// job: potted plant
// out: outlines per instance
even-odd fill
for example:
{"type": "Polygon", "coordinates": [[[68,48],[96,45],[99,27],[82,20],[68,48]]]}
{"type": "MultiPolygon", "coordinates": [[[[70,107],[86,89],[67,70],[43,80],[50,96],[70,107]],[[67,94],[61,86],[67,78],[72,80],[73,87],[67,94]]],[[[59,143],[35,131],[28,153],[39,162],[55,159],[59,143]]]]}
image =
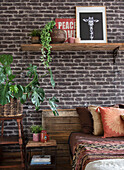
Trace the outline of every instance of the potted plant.
{"type": "Polygon", "coordinates": [[[33,125],[30,127],[32,134],[33,132],[33,141],[39,141],[40,139],[40,134],[43,129],[42,126],[37,125],[33,125]]]}
{"type": "MultiPolygon", "coordinates": [[[[56,107],[57,107],[56,102],[58,102],[58,99],[54,96],[51,98],[47,98],[46,99],[44,90],[42,87],[39,82],[39,77],[37,70],[37,66],[33,65],[30,64],[28,68],[27,67],[28,72],[26,77],[24,78],[27,79],[32,78],[32,79],[27,85],[23,86],[19,83],[18,83],[13,79],[17,76],[13,74],[11,68],[11,64],[13,61],[13,57],[12,55],[2,54],[4,55],[0,55],[0,64],[1,62],[0,69],[0,104],[3,105],[10,103],[10,99],[11,97],[20,100],[20,101],[23,105],[27,99],[30,99],[31,101],[35,106],[36,110],[39,110],[39,108],[41,104],[45,99],[48,100],[49,100],[49,104],[54,114],[54,115],[58,115],[58,113],[56,107]]],[[[50,81],[53,88],[55,87],[55,83],[53,77],[52,72],[49,64],[51,60],[52,62],[52,58],[50,55],[51,51],[50,40],[51,42],[50,33],[51,32],[53,27],[54,27],[55,23],[56,22],[52,21],[45,25],[40,34],[41,36],[41,42],[42,46],[41,51],[42,55],[41,57],[41,61],[44,66],[44,70],[46,71],[40,78],[45,78],[45,76],[49,74],[50,76],[50,81]]]]}
{"type": "Polygon", "coordinates": [[[40,30],[35,29],[29,34],[31,37],[31,42],[34,44],[40,43],[40,30]]]}
{"type": "MultiPolygon", "coordinates": [[[[54,114],[57,113],[56,106],[58,106],[54,103],[59,101],[54,96],[51,98],[47,98],[46,99],[44,90],[41,86],[40,88],[40,84],[38,80],[39,78],[37,71],[37,66],[31,65],[27,68],[28,72],[26,77],[27,79],[32,78],[32,79],[27,85],[23,86],[15,81],[14,82],[14,78],[17,76],[13,74],[10,66],[13,61],[13,57],[11,55],[3,54],[4,55],[0,55],[0,63],[3,65],[0,65],[0,104],[3,105],[10,103],[10,99],[11,97],[20,100],[20,101],[23,105],[27,99],[30,99],[31,101],[35,106],[36,110],[39,110],[39,108],[41,104],[45,99],[48,100],[49,100],[49,104],[54,114]]],[[[46,75],[42,75],[43,77],[46,75]]]]}

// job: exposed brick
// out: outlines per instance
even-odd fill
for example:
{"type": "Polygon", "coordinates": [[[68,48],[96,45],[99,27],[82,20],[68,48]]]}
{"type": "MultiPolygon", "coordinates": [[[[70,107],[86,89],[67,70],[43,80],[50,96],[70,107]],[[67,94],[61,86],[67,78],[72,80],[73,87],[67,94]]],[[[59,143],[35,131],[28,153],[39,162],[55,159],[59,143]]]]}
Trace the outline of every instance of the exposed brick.
{"type": "MultiPolygon", "coordinates": [[[[28,1],[22,0],[7,0],[5,1],[1,0],[0,12],[0,16],[1,20],[0,23],[1,27],[0,32],[0,54],[5,53],[12,54],[14,58],[14,62],[12,66],[14,73],[18,73],[23,69],[23,73],[14,80],[22,84],[26,84],[31,80],[29,79],[25,80],[26,70],[30,63],[38,66],[39,77],[44,73],[43,68],[40,62],[41,52],[25,52],[21,51],[20,45],[24,43],[31,43],[31,38],[28,34],[34,29],[40,29],[48,22],[57,18],[75,18],[75,6],[106,6],[107,22],[107,37],[109,43],[114,42],[124,42],[124,35],[123,30],[124,26],[124,22],[123,20],[124,16],[123,12],[124,8],[124,0],[115,1],[117,0],[91,0],[84,2],[81,0],[33,0],[28,1]]],[[[112,51],[107,52],[105,51],[94,52],[90,51],[62,51],[58,52],[52,52],[53,62],[51,63],[51,67],[53,71],[53,74],[56,84],[55,90],[51,86],[49,77],[44,78],[39,80],[42,87],[45,88],[47,98],[53,94],[60,99],[60,103],[58,104],[60,108],[74,108],[77,106],[82,106],[85,104],[92,104],[104,106],[117,103],[123,103],[124,97],[124,85],[123,81],[124,73],[124,51],[119,52],[114,65],[113,62],[113,55],[112,51]]],[[[34,111],[34,107],[29,100],[24,105],[24,113],[26,114],[26,118],[24,120],[24,128],[30,137],[30,126],[33,124],[40,124],[42,120],[41,119],[41,110],[44,109],[49,109],[48,104],[46,101],[41,105],[41,109],[39,112],[34,111]]],[[[18,132],[13,129],[9,131],[11,135],[18,132]]],[[[14,129],[15,122],[8,124],[14,129]]],[[[6,127],[5,132],[7,134],[8,129],[6,127]]],[[[5,127],[8,125],[6,122],[5,127]]]]}

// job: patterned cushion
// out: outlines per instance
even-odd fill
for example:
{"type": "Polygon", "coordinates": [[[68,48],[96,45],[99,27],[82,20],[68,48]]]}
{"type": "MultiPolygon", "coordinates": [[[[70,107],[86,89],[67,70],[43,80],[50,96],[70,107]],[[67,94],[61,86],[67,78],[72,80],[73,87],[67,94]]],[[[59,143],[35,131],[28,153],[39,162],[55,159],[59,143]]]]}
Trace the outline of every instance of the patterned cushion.
{"type": "Polygon", "coordinates": [[[100,106],[89,106],[88,109],[91,113],[92,114],[93,122],[93,127],[94,129],[93,134],[96,135],[103,135],[104,131],[103,132],[103,127],[101,117],[100,111],[96,112],[96,109],[100,106]]]}
{"type": "Polygon", "coordinates": [[[99,107],[101,115],[103,125],[104,133],[104,138],[107,137],[113,137],[120,136],[124,136],[124,125],[123,121],[120,117],[120,115],[124,114],[124,110],[123,109],[108,107],[99,107]]]}

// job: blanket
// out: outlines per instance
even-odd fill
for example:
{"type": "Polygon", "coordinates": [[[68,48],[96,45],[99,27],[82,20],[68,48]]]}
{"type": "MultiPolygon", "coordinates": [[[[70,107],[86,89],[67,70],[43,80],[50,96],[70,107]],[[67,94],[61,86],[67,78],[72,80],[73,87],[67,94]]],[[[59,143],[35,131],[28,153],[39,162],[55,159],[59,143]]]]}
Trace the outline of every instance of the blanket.
{"type": "Polygon", "coordinates": [[[124,141],[92,141],[83,139],[77,143],[74,147],[74,151],[72,167],[73,170],[84,170],[86,166],[88,163],[96,160],[109,159],[124,159],[124,141]]]}
{"type": "Polygon", "coordinates": [[[91,162],[87,164],[85,170],[124,170],[124,159],[105,159],[103,160],[99,160],[91,162]]]}

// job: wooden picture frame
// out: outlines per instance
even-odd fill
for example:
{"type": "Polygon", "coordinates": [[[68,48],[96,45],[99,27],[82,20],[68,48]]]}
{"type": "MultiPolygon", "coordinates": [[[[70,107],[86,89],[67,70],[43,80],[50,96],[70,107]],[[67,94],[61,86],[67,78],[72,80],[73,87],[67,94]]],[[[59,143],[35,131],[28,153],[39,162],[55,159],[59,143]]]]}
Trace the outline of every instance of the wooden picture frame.
{"type": "Polygon", "coordinates": [[[104,6],[91,6],[88,7],[84,6],[76,6],[76,37],[79,38],[80,38],[80,43],[107,43],[107,32],[106,15],[106,7],[104,6]]]}

